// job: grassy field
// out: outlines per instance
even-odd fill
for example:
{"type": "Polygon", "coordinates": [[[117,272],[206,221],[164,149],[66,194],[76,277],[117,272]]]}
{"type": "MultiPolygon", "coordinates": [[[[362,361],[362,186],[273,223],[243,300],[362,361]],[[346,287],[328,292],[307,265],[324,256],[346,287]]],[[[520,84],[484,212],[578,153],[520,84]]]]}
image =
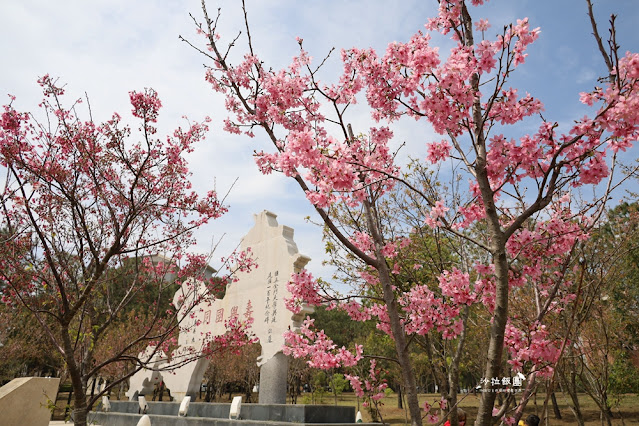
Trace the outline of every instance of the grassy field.
{"type": "MultiPolygon", "coordinates": [[[[618,407],[613,407],[614,420],[612,425],[639,425],[639,395],[624,395],[618,407]]],[[[407,411],[397,408],[397,395],[391,395],[381,401],[385,404],[380,408],[384,423],[400,425],[406,424],[407,411]]],[[[576,425],[576,420],[569,408],[567,400],[558,392],[557,398],[562,418],[561,420],[555,419],[550,402],[548,408],[550,416],[548,425],[576,425]]],[[[602,425],[596,404],[587,395],[582,394],[579,398],[585,420],[587,425],[602,425]]],[[[479,395],[462,395],[464,399],[458,404],[468,415],[469,422],[466,424],[472,424],[477,414],[479,395]]],[[[525,411],[525,415],[534,413],[542,417],[545,394],[541,394],[529,402],[525,411]]],[[[351,393],[344,393],[338,400],[338,405],[348,405],[357,406],[357,398],[351,393]]],[[[424,394],[419,396],[421,405],[426,401],[432,404],[440,399],[437,394],[424,394]]],[[[334,403],[332,395],[327,395],[322,398],[322,403],[327,404],[334,403]]],[[[371,418],[364,407],[360,407],[364,420],[370,422],[371,418]]]]}

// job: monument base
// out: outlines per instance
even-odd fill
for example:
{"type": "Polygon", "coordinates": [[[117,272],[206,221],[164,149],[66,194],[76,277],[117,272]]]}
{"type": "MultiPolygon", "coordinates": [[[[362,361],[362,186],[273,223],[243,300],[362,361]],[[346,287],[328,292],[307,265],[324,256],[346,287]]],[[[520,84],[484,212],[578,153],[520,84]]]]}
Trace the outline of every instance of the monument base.
{"type": "MultiPolygon", "coordinates": [[[[242,404],[239,419],[235,420],[229,420],[230,404],[220,403],[191,403],[186,417],[178,417],[179,402],[148,402],[148,414],[153,426],[215,426],[238,425],[253,426],[264,425],[266,421],[271,426],[302,425],[319,425],[332,426],[351,425],[355,423],[355,407],[314,405],[260,404],[242,404]]],[[[114,426],[135,425],[142,415],[138,414],[139,406],[136,401],[111,401],[110,412],[101,412],[99,406],[97,411],[90,413],[89,420],[102,426],[114,426]]],[[[373,426],[373,423],[367,424],[358,424],[373,426]]]]}
{"type": "Polygon", "coordinates": [[[285,404],[287,392],[287,381],[289,361],[288,357],[281,352],[277,352],[273,357],[260,367],[260,383],[258,404],[285,404]]]}

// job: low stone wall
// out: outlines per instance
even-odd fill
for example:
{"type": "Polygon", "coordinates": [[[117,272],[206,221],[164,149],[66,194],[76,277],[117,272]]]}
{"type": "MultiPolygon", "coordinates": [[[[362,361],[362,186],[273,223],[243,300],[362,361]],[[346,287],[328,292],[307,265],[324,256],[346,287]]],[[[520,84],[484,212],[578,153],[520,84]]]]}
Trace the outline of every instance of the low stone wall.
{"type": "MultiPolygon", "coordinates": [[[[193,402],[189,404],[188,415],[190,417],[227,418],[229,418],[230,404],[226,403],[203,403],[193,402]]],[[[176,402],[159,402],[147,401],[148,407],[147,414],[173,416],[177,416],[179,411],[180,403],[176,402]]],[[[138,414],[140,404],[136,401],[110,401],[111,408],[111,412],[134,414],[138,414]]],[[[101,411],[101,406],[98,405],[97,411],[101,411]]],[[[245,408],[242,405],[242,410],[245,408]]]]}
{"type": "MultiPolygon", "coordinates": [[[[160,415],[149,415],[152,426],[262,426],[266,425],[271,426],[291,426],[292,424],[296,426],[327,426],[327,423],[294,423],[282,421],[248,420],[235,420],[215,418],[183,417],[160,415]]],[[[92,412],[89,417],[90,422],[103,426],[136,426],[141,416],[137,414],[109,413],[104,413],[92,412]]],[[[330,426],[354,426],[354,423],[331,423],[330,426]]],[[[368,424],[358,423],[357,426],[382,426],[379,424],[368,424]]]]}
{"type": "Polygon", "coordinates": [[[4,426],[48,426],[51,416],[51,412],[48,407],[49,403],[56,400],[60,378],[25,377],[15,379],[0,388],[0,423],[4,426]]]}
{"type": "MultiPolygon", "coordinates": [[[[332,426],[353,425],[355,421],[355,407],[315,405],[256,404],[241,404],[240,419],[236,420],[229,420],[230,404],[220,403],[200,403],[196,402],[189,404],[188,417],[178,417],[179,403],[173,402],[148,402],[148,408],[147,412],[153,426],[223,426],[232,425],[255,426],[259,425],[284,426],[293,424],[297,426],[312,425],[332,426]]],[[[94,423],[103,426],[135,426],[142,414],[138,414],[139,406],[138,401],[112,401],[110,413],[101,413],[99,405],[96,412],[92,412],[89,418],[94,423]]]]}

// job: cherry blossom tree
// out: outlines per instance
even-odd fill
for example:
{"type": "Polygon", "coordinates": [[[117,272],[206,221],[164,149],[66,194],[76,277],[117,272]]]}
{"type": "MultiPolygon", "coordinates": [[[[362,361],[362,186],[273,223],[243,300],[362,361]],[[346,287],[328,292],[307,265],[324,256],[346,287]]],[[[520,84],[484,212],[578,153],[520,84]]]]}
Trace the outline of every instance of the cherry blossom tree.
{"type": "MultiPolygon", "coordinates": [[[[411,192],[403,190],[398,185],[377,204],[380,228],[385,236],[409,236],[402,240],[393,256],[393,272],[390,277],[398,297],[405,298],[417,291],[426,294],[446,319],[437,320],[441,329],[433,328],[429,325],[419,326],[419,321],[413,321],[416,332],[410,335],[410,357],[427,361],[431,375],[443,398],[455,406],[460,380],[460,365],[469,362],[466,349],[469,321],[481,328],[486,328],[486,317],[478,303],[467,304],[469,298],[460,298],[460,304],[443,295],[439,280],[441,274],[453,266],[466,270],[472,269],[475,258],[472,253],[466,253],[466,247],[460,239],[435,230],[424,224],[420,201],[414,199],[411,192]],[[446,330],[454,323],[462,330],[457,334],[451,334],[446,330]],[[454,321],[460,317],[463,321],[454,321]]],[[[368,284],[377,277],[376,271],[342,249],[339,243],[329,231],[324,236],[331,264],[337,268],[332,281],[351,286],[351,291],[341,303],[336,303],[341,297],[323,290],[323,297],[333,301],[329,308],[340,309],[354,318],[371,320],[371,316],[365,314],[367,309],[384,302],[379,286],[368,284]]],[[[346,206],[337,206],[330,211],[332,220],[340,223],[343,230],[349,229],[349,234],[366,233],[366,227],[361,214],[346,206]]],[[[364,357],[372,357],[384,362],[392,360],[396,366],[396,357],[377,342],[389,340],[372,335],[364,344],[364,357]]],[[[419,163],[412,162],[404,178],[418,183],[433,180],[419,163]]],[[[401,381],[394,383],[398,396],[398,407],[402,408],[403,391],[401,381]]],[[[388,327],[378,323],[376,333],[385,333],[388,327]]],[[[408,316],[419,317],[422,309],[418,308],[408,316]]],[[[332,330],[329,335],[334,339],[332,330]]]]}
{"type": "MultiPolygon", "coordinates": [[[[200,255],[189,252],[195,242],[193,232],[198,226],[221,216],[226,210],[214,190],[201,197],[191,188],[189,167],[184,157],[205,134],[208,120],[177,129],[166,138],[158,138],[156,126],[161,103],[156,91],[130,92],[133,118],[139,121],[139,128],[130,128],[117,113],[100,125],[90,117],[85,122],[78,114],[81,100],[65,107],[64,89],[47,75],[38,80],[46,96],[40,106],[42,114],[20,112],[13,107],[13,101],[4,107],[0,120],[0,161],[6,177],[0,200],[4,236],[0,250],[0,278],[3,304],[23,306],[31,313],[65,363],[75,394],[73,417],[76,425],[87,425],[87,413],[98,398],[144,366],[147,360],[137,355],[150,344],[170,355],[182,317],[165,302],[172,299],[179,281],[199,280],[212,288],[227,282],[228,276],[213,280],[207,272],[209,255],[200,255]],[[131,305],[145,305],[144,322],[138,317],[119,338],[113,329],[132,315],[131,305]],[[85,398],[88,380],[98,377],[103,369],[105,376],[116,374],[100,392],[85,398]]],[[[187,358],[170,360],[175,367],[191,360],[187,358]]],[[[193,306],[181,309],[188,313],[193,306]]]]}
{"type": "MultiPolygon", "coordinates": [[[[317,68],[298,37],[300,52],[287,69],[271,70],[254,51],[246,17],[246,51],[238,64],[233,66],[228,51],[237,45],[238,36],[225,49],[217,25],[220,14],[210,17],[203,2],[204,21],[197,24],[207,46],[199,51],[211,60],[205,76],[215,91],[222,93],[231,116],[226,122],[226,131],[254,137],[257,130],[266,134],[273,149],[256,151],[255,158],[261,173],[280,172],[295,180],[326,226],[342,247],[368,267],[360,272],[369,287],[377,289],[382,300],[367,306],[348,296],[337,305],[357,320],[376,319],[379,328],[393,337],[413,425],[422,425],[422,412],[418,402],[414,371],[407,349],[411,336],[437,331],[446,339],[462,338],[465,306],[480,304],[488,311],[490,332],[477,425],[489,425],[497,420],[514,423],[524,407],[520,404],[512,416],[508,404],[495,408],[497,381],[507,365],[516,373],[532,362],[531,381],[535,374],[550,375],[562,352],[562,340],[553,337],[544,321],[573,301],[576,283],[571,277],[579,271],[573,256],[575,247],[588,237],[588,230],[603,212],[609,192],[619,183],[614,166],[618,154],[629,149],[637,138],[639,119],[637,88],[639,73],[639,54],[621,54],[616,42],[613,19],[609,49],[604,46],[588,1],[595,38],[608,70],[591,92],[578,94],[591,113],[565,128],[541,115],[544,107],[540,100],[509,85],[513,74],[525,63],[528,46],[540,36],[526,17],[492,31],[488,19],[473,20],[471,10],[485,0],[440,0],[438,15],[426,22],[426,30],[449,35],[455,45],[446,57],[430,43],[430,34],[418,32],[407,42],[392,42],[382,55],[371,49],[354,48],[342,51],[343,73],[334,84],[320,82],[317,68]],[[421,282],[402,293],[392,278],[400,272],[398,253],[410,244],[410,235],[387,233],[381,223],[380,203],[396,185],[408,189],[419,202],[421,218],[432,229],[458,237],[477,254],[470,268],[453,266],[441,272],[437,293],[421,282]],[[419,121],[441,135],[441,139],[428,142],[425,164],[435,167],[451,164],[454,176],[447,188],[405,180],[392,145],[393,127],[406,118],[419,121]],[[349,107],[365,97],[372,119],[382,124],[355,132],[349,124],[349,107]],[[512,317],[509,302],[514,296],[527,298],[535,308],[533,322],[525,324],[512,317]],[[361,217],[362,230],[351,232],[330,213],[341,202],[361,217]],[[593,199],[578,203],[577,192],[584,186],[597,186],[593,199]],[[521,122],[538,129],[532,134],[522,130],[521,122]]],[[[309,356],[314,364],[331,366],[360,360],[362,349],[337,348],[323,332],[313,330],[308,320],[300,335],[289,335],[291,354],[309,356]]],[[[326,302],[320,283],[305,271],[292,278],[290,308],[298,311],[303,303],[316,304],[326,302]]],[[[454,398],[443,405],[451,409],[451,424],[457,424],[454,398]]]]}

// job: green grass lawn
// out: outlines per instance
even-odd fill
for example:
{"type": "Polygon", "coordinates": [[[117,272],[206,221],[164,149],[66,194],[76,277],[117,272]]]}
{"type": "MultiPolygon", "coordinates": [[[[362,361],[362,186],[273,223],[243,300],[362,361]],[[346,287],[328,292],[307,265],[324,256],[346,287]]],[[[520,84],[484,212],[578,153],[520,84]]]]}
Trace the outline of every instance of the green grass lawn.
{"type": "MultiPolygon", "coordinates": [[[[639,395],[629,395],[622,396],[619,407],[613,407],[613,425],[639,425],[639,395]]],[[[394,393],[381,400],[384,404],[381,408],[381,413],[385,423],[394,424],[406,424],[408,414],[405,410],[397,408],[397,397],[394,393]]],[[[549,425],[576,425],[576,420],[569,407],[567,399],[560,393],[556,393],[562,419],[555,419],[550,401],[548,405],[549,415],[549,425]]],[[[594,401],[585,394],[579,396],[582,411],[587,425],[601,425],[599,411],[594,401]]],[[[473,423],[476,416],[479,403],[479,395],[461,395],[459,406],[468,414],[469,424],[473,423]]],[[[525,411],[525,415],[536,414],[542,417],[545,394],[541,394],[529,402],[525,411]]],[[[353,393],[345,393],[338,398],[338,405],[346,405],[357,406],[357,399],[353,393]]],[[[427,401],[431,404],[440,399],[438,394],[421,394],[420,399],[420,404],[427,401]]],[[[326,394],[322,399],[322,404],[334,404],[332,394],[326,394]]],[[[365,422],[372,420],[366,409],[362,407],[360,399],[360,408],[365,422]]]]}

